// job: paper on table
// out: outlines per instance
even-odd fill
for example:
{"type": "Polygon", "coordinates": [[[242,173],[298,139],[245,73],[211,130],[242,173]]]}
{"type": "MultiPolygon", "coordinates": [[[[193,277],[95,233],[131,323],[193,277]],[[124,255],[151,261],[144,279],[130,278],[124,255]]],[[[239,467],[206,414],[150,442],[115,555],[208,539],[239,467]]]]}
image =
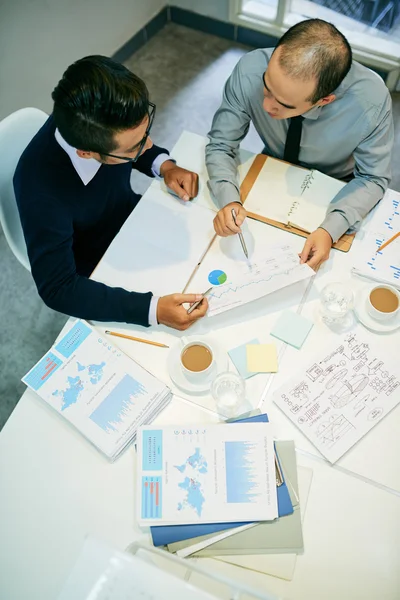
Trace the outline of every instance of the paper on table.
{"type": "Polygon", "coordinates": [[[298,314],[288,310],[282,313],[281,314],[278,320],[273,327],[271,335],[299,349],[301,348],[313,326],[312,322],[298,314]]]}
{"type": "MultiPolygon", "coordinates": [[[[261,238],[257,239],[249,260],[240,260],[235,256],[230,255],[224,244],[224,239],[217,239],[203,260],[187,291],[194,292],[199,289],[207,289],[211,283],[214,287],[208,297],[209,309],[207,313],[210,317],[250,302],[305,279],[312,277],[315,273],[308,265],[299,263],[298,252],[291,246],[286,243],[274,245],[266,245],[261,238]]],[[[247,247],[251,247],[245,235],[247,247]]]]}
{"type": "Polygon", "coordinates": [[[278,363],[276,346],[273,344],[255,344],[246,346],[247,358],[247,368],[249,372],[258,373],[258,372],[269,373],[273,373],[278,371],[278,363]]]}
{"type": "Polygon", "coordinates": [[[33,390],[55,410],[74,426],[110,459],[114,459],[126,445],[135,439],[137,427],[142,424],[151,422],[157,416],[170,400],[172,396],[168,387],[114,346],[111,341],[103,337],[85,321],[77,320],[52,347],[50,351],[26,374],[22,381],[33,390]]]}
{"type": "Polygon", "coordinates": [[[228,351],[228,353],[238,372],[240,376],[244,379],[250,378],[258,373],[255,372],[250,372],[247,367],[247,357],[246,346],[252,344],[259,344],[259,339],[255,338],[239,346],[228,351]]]}
{"type": "Polygon", "coordinates": [[[286,415],[329,461],[334,463],[344,454],[400,402],[400,383],[397,359],[387,351],[384,340],[359,328],[355,332],[341,335],[336,342],[317,352],[297,375],[274,393],[273,400],[286,415]]]}
{"type": "Polygon", "coordinates": [[[400,230],[400,193],[388,190],[376,209],[368,226],[366,234],[360,243],[354,264],[353,270],[357,273],[374,280],[381,281],[394,286],[400,289],[400,237],[392,242],[380,252],[379,249],[383,244],[400,230]]]}
{"type": "Polygon", "coordinates": [[[236,522],[244,522],[274,519],[278,516],[274,460],[274,450],[271,427],[268,423],[235,423],[235,425],[189,425],[184,427],[140,428],[138,436],[138,522],[142,525],[155,525],[236,522]]]}
{"type": "MultiPolygon", "coordinates": [[[[202,550],[210,545],[210,539],[205,539],[192,545],[182,549],[175,553],[182,558],[185,558],[202,550]]],[[[216,534],[212,537],[212,542],[213,544],[223,540],[228,537],[232,536],[232,529],[228,529],[230,530],[225,530],[220,533],[216,534]]],[[[244,525],[240,527],[235,528],[235,533],[239,533],[255,526],[258,523],[249,523],[251,524],[244,525]]]]}

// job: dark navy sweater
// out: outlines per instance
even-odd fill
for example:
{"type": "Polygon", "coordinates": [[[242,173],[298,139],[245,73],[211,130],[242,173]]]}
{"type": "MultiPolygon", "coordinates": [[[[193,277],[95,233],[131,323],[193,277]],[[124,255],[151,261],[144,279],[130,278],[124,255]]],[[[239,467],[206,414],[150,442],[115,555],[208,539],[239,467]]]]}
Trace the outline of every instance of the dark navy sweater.
{"type": "MultiPolygon", "coordinates": [[[[111,242],[141,197],[133,192],[130,185],[131,163],[116,165],[102,165],[92,180],[85,186],[68,156],[55,139],[55,121],[50,117],[22,154],[14,176],[14,188],[33,276],[40,296],[49,307],[72,316],[91,320],[136,323],[147,327],[151,293],[129,292],[121,288],[113,288],[88,278],[111,242]]],[[[140,157],[133,167],[152,178],[151,167],[156,156],[168,151],[154,145],[140,157]]]]}

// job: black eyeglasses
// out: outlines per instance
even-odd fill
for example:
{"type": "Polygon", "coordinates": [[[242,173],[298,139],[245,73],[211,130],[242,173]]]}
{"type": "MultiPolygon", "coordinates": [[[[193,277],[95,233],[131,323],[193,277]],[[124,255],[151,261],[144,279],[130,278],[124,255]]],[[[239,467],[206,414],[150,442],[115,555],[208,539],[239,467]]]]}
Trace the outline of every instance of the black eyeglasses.
{"type": "Polygon", "coordinates": [[[143,138],[140,143],[136,156],[133,158],[115,155],[113,154],[102,152],[103,155],[115,158],[129,162],[134,163],[137,161],[141,154],[149,136],[150,132],[154,119],[156,111],[156,104],[149,102],[149,113],[148,111],[149,120],[147,128],[143,138]]]}

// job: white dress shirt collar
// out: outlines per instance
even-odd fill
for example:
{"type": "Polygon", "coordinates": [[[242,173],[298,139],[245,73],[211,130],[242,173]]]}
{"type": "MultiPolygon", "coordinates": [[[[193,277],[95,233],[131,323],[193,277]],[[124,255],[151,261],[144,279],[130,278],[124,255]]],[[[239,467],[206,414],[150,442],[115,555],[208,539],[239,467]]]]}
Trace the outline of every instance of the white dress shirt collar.
{"type": "Polygon", "coordinates": [[[56,129],[55,134],[56,139],[59,144],[68,155],[77,173],[85,186],[92,180],[100,168],[101,167],[101,163],[94,159],[85,159],[78,156],[76,149],[69,145],[62,137],[58,129],[56,129]]]}

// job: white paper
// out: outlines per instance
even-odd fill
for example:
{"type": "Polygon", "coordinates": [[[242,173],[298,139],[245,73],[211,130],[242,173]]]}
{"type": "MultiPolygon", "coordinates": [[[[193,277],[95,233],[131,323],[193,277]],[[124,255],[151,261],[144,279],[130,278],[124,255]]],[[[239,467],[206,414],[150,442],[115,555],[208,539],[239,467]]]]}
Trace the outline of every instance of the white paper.
{"type": "Polygon", "coordinates": [[[104,337],[83,320],[78,320],[72,327],[28,373],[22,381],[71,423],[99,449],[110,458],[114,458],[136,435],[137,427],[141,424],[151,422],[171,398],[170,389],[123,353],[111,343],[109,338],[104,337]]]}
{"type": "MultiPolygon", "coordinates": [[[[203,260],[199,269],[191,283],[190,290],[205,289],[213,285],[212,292],[208,295],[209,309],[207,313],[210,317],[245,304],[305,279],[309,278],[316,273],[306,264],[301,265],[299,260],[298,253],[292,246],[286,243],[271,246],[263,243],[262,238],[257,238],[257,243],[248,260],[239,260],[236,252],[237,248],[231,249],[228,245],[239,244],[237,237],[233,235],[232,239],[217,239],[203,260]],[[218,283],[218,273],[223,273],[226,279],[224,283],[218,283]]],[[[251,229],[247,239],[251,242],[251,229]]]]}
{"type": "Polygon", "coordinates": [[[246,199],[245,208],[250,212],[285,224],[290,223],[308,232],[314,231],[321,223],[325,217],[328,205],[345,184],[316,170],[308,170],[282,162],[276,159],[268,158],[263,166],[246,199]]]}
{"type": "Polygon", "coordinates": [[[380,246],[400,231],[400,193],[388,190],[378,206],[369,224],[366,234],[359,246],[356,260],[354,264],[354,271],[364,276],[374,280],[381,281],[394,286],[400,289],[400,236],[381,251],[378,251],[380,246]]]}
{"type": "Polygon", "coordinates": [[[254,423],[248,424],[236,423],[234,427],[230,425],[196,425],[155,428],[144,427],[139,429],[137,446],[138,452],[138,521],[140,525],[193,524],[272,520],[278,516],[275,475],[273,438],[269,423],[254,423]]]}
{"type": "Polygon", "coordinates": [[[364,331],[358,331],[340,337],[338,341],[328,347],[317,352],[310,360],[307,367],[273,394],[274,402],[329,461],[334,463],[342,456],[359,440],[400,402],[400,385],[398,365],[394,356],[386,352],[384,341],[364,331]]]}

